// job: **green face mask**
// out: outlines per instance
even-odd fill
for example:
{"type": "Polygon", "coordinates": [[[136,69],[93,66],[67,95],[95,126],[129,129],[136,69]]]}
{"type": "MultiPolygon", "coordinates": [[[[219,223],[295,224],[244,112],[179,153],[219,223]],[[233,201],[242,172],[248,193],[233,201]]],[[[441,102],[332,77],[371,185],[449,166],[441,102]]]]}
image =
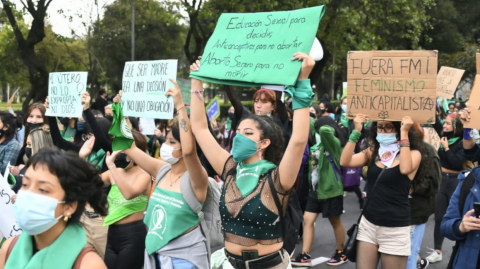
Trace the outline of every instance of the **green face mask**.
{"type": "Polygon", "coordinates": [[[237,133],[233,140],[232,150],[231,152],[233,156],[233,160],[238,163],[241,162],[257,153],[257,143],[261,142],[262,141],[256,142],[246,137],[240,133],[237,133]]]}

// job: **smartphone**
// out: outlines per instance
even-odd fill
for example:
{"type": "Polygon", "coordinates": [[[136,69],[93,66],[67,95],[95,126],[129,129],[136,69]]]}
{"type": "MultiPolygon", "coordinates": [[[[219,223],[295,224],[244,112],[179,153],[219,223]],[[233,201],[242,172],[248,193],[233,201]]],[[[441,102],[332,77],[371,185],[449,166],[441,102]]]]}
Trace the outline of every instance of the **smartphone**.
{"type": "Polygon", "coordinates": [[[474,207],[476,218],[480,218],[480,202],[475,202],[474,205],[474,207]]]}

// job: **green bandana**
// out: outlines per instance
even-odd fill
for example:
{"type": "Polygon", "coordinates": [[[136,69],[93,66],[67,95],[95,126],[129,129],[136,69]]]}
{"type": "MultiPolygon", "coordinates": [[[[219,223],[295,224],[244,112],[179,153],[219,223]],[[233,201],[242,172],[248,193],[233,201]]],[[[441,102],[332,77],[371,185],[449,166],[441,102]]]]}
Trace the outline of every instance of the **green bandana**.
{"type": "MultiPolygon", "coordinates": [[[[452,138],[448,140],[448,144],[449,146],[455,143],[461,139],[460,137],[456,137],[452,138]]],[[[443,150],[444,150],[444,149],[443,145],[440,145],[440,149],[443,150]]]]}
{"type": "Polygon", "coordinates": [[[241,193],[243,198],[250,194],[257,186],[261,175],[262,175],[274,168],[276,168],[276,165],[266,160],[262,160],[249,164],[245,164],[242,162],[238,163],[237,167],[236,184],[241,193]]]}
{"type": "Polygon", "coordinates": [[[343,111],[340,117],[340,121],[342,125],[346,128],[350,127],[349,126],[349,120],[346,116],[346,113],[344,112],[343,111]]]}
{"type": "Polygon", "coordinates": [[[227,132],[228,131],[232,130],[231,129],[231,124],[232,122],[230,118],[227,118],[226,123],[227,132]]]}
{"type": "Polygon", "coordinates": [[[97,166],[97,168],[101,170],[103,163],[105,159],[106,155],[105,151],[102,149],[101,149],[96,152],[92,151],[90,155],[88,155],[86,159],[88,162],[97,166]]]}
{"type": "Polygon", "coordinates": [[[39,251],[33,255],[33,238],[25,232],[21,234],[10,255],[5,265],[5,269],[20,269],[43,268],[68,269],[72,268],[78,256],[87,243],[86,239],[86,235],[83,227],[78,224],[69,224],[59,237],[49,246],[39,251]]]}
{"type": "Polygon", "coordinates": [[[66,126],[63,134],[63,139],[70,142],[72,137],[74,137],[76,133],[76,129],[71,128],[70,126],[66,126]]]}
{"type": "Polygon", "coordinates": [[[124,150],[130,148],[134,140],[131,130],[127,123],[126,119],[124,118],[122,108],[120,103],[115,103],[112,105],[113,119],[112,124],[108,134],[115,136],[112,143],[112,150],[115,151],[120,150],[124,150]]]}
{"type": "Polygon", "coordinates": [[[295,86],[295,87],[290,86],[285,89],[285,92],[289,94],[292,98],[292,104],[293,110],[309,107],[311,106],[314,95],[314,94],[311,87],[309,78],[304,80],[298,80],[295,86]]]}

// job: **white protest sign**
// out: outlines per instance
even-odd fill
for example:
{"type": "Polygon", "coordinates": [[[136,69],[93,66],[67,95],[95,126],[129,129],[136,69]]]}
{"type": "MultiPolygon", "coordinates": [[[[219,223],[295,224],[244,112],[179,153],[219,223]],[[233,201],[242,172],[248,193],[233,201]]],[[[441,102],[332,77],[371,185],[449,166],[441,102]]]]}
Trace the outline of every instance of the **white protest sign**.
{"type": "Polygon", "coordinates": [[[154,135],[155,133],[156,126],[155,125],[155,120],[151,118],[140,118],[140,120],[139,124],[142,130],[141,129],[142,134],[147,135],[154,135]]]}
{"type": "Polygon", "coordinates": [[[0,178],[0,229],[3,234],[5,238],[9,238],[13,236],[21,234],[22,230],[17,224],[15,218],[14,212],[14,208],[11,198],[15,194],[8,183],[9,168],[7,168],[5,176],[0,178]]]}
{"type": "Polygon", "coordinates": [[[176,80],[177,70],[177,60],[157,60],[153,61],[144,61],[126,62],[123,75],[122,90],[122,109],[125,116],[154,118],[161,119],[173,119],[174,106],[173,99],[164,97],[169,88],[174,88],[173,83],[168,80],[171,79],[176,80]]]}
{"type": "Polygon", "coordinates": [[[67,117],[78,118],[82,116],[83,108],[81,101],[81,96],[86,90],[88,72],[56,72],[49,74],[49,87],[48,91],[49,97],[49,107],[46,112],[46,116],[67,117]]]}

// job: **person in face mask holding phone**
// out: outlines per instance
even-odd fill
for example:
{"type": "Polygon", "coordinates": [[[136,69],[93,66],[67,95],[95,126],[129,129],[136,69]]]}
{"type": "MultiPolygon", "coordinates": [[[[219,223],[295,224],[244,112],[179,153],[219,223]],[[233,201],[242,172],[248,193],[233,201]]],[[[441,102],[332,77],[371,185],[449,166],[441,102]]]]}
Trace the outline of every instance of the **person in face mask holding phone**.
{"type": "Polygon", "coordinates": [[[357,242],[357,269],[376,269],[381,258],[382,268],[395,269],[405,269],[411,251],[410,240],[410,216],[409,191],[420,164],[422,157],[421,153],[423,136],[416,128],[412,119],[406,115],[401,122],[383,121],[373,122],[367,144],[367,148],[353,156],[354,150],[358,142],[364,125],[367,121],[365,115],[358,114],[354,119],[355,129],[350,136],[349,140],[342,153],[340,160],[341,166],[354,168],[368,166],[367,180],[368,196],[369,202],[363,213],[358,229],[357,242]]]}
{"type": "Polygon", "coordinates": [[[463,170],[463,164],[465,163],[466,159],[463,153],[463,125],[459,114],[451,113],[445,119],[442,132],[438,134],[441,138],[441,145],[438,151],[441,163],[442,175],[442,179],[439,192],[436,197],[435,210],[434,246],[434,249],[430,255],[425,258],[431,263],[442,261],[442,248],[444,237],[441,233],[441,224],[450,202],[450,200],[459,182],[457,178],[459,174],[463,170]]]}
{"type": "Polygon", "coordinates": [[[74,154],[61,152],[53,149],[44,149],[30,158],[25,175],[21,190],[18,194],[14,205],[16,223],[23,229],[22,235],[10,238],[3,244],[0,254],[0,269],[50,268],[63,269],[79,268],[84,269],[102,269],[106,268],[100,257],[86,247],[86,234],[78,222],[87,202],[91,204],[99,214],[106,214],[106,198],[102,191],[102,182],[95,168],[74,154]]]}
{"type": "MultiPolygon", "coordinates": [[[[107,240],[107,244],[105,254],[105,263],[109,269],[139,269],[143,267],[144,263],[144,259],[145,239],[147,232],[143,223],[144,212],[147,204],[151,181],[151,176],[135,164],[126,154],[120,151],[116,151],[111,154],[107,153],[106,161],[109,171],[105,172],[101,175],[105,185],[112,185],[107,198],[109,205],[109,214],[104,220],[104,226],[109,226],[107,240]]],[[[145,138],[140,132],[132,131],[137,148],[144,152],[147,150],[147,143],[145,138]]]]}
{"type": "MultiPolygon", "coordinates": [[[[175,87],[168,90],[166,96],[173,99],[178,116],[173,120],[165,141],[162,145],[160,151],[161,160],[152,158],[133,143],[131,147],[124,151],[130,159],[151,176],[160,180],[156,186],[152,186],[153,190],[148,189],[152,193],[144,219],[144,222],[148,228],[145,244],[147,254],[158,262],[162,269],[185,268],[210,268],[207,253],[206,239],[199,225],[200,220],[198,216],[189,206],[183,196],[180,184],[183,180],[189,180],[196,198],[201,204],[205,203],[209,181],[206,170],[202,166],[196,151],[196,144],[178,84],[173,80],[171,80],[175,87]]],[[[155,268],[148,258],[145,262],[145,268],[155,268]]],[[[113,101],[120,104],[121,92],[113,101]]]]}

